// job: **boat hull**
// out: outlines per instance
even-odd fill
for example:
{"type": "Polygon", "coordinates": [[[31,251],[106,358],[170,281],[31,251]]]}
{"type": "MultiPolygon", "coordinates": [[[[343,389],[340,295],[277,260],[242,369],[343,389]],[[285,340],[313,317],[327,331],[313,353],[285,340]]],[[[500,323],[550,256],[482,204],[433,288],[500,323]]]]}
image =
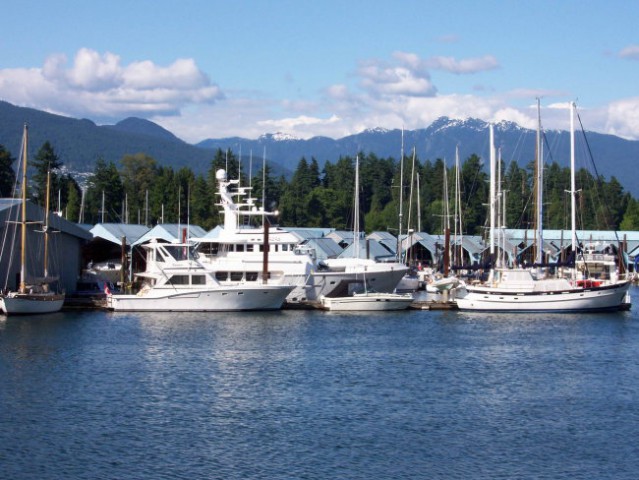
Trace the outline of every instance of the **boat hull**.
{"type": "Polygon", "coordinates": [[[0,297],[0,308],[5,315],[17,315],[40,314],[59,312],[64,304],[65,294],[23,294],[18,293],[14,294],[10,294],[0,297]]]}
{"type": "Polygon", "coordinates": [[[368,287],[373,289],[377,292],[393,292],[408,270],[408,267],[388,267],[383,264],[379,264],[373,268],[347,271],[332,270],[312,272],[311,283],[307,288],[308,296],[308,300],[314,301],[319,300],[323,296],[346,296],[349,292],[350,286],[363,284],[365,278],[368,287]]]}
{"type": "Polygon", "coordinates": [[[345,297],[321,297],[321,308],[332,311],[394,311],[407,309],[413,301],[412,295],[386,294],[375,293],[373,294],[364,294],[345,297]]]}
{"type": "Polygon", "coordinates": [[[176,292],[172,288],[155,289],[145,294],[130,295],[126,294],[119,295],[113,294],[107,296],[107,308],[116,311],[235,311],[262,310],[276,310],[281,308],[286,297],[293,287],[274,285],[275,286],[263,285],[254,287],[205,289],[176,292]]]}
{"type": "Polygon", "coordinates": [[[623,282],[617,284],[588,288],[549,292],[532,292],[502,291],[495,289],[476,287],[466,287],[465,292],[460,292],[456,299],[458,310],[518,312],[569,312],[618,311],[624,307],[630,282],[623,282]]]}

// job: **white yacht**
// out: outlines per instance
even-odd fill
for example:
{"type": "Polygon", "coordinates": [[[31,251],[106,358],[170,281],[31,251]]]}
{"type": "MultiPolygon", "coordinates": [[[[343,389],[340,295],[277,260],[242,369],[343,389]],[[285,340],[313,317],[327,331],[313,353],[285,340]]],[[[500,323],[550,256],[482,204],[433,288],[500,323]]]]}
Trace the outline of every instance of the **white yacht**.
{"type": "Polygon", "coordinates": [[[236,285],[242,278],[249,277],[261,281],[267,269],[269,284],[291,285],[292,289],[286,302],[318,301],[323,296],[333,296],[347,292],[355,284],[361,284],[363,271],[367,271],[367,281],[378,292],[392,292],[408,268],[400,264],[378,263],[372,260],[356,259],[338,259],[319,262],[313,249],[301,244],[301,238],[295,234],[282,228],[269,226],[265,218],[278,212],[268,212],[256,207],[254,199],[249,196],[250,187],[236,187],[239,180],[228,180],[225,170],[218,170],[216,176],[219,186],[220,204],[223,208],[224,224],[215,237],[191,238],[191,242],[196,244],[200,262],[208,269],[213,271],[222,285],[236,285]],[[244,224],[244,217],[257,217],[263,221],[264,227],[252,227],[244,224]]]}
{"type": "Polygon", "coordinates": [[[244,276],[233,285],[225,285],[216,278],[217,274],[207,269],[191,255],[191,246],[187,244],[174,244],[160,243],[155,240],[142,246],[146,251],[146,270],[135,275],[141,282],[143,287],[135,294],[119,294],[107,293],[107,308],[116,311],[224,311],[269,310],[279,309],[292,288],[286,285],[264,284],[255,277],[244,276]]]}

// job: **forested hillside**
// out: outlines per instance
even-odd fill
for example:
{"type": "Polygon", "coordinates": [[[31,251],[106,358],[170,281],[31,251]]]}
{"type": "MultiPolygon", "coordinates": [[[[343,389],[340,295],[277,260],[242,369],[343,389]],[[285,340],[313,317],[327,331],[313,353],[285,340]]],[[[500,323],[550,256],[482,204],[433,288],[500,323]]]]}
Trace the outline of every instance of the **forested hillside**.
{"type": "MultiPolygon", "coordinates": [[[[266,210],[279,210],[277,222],[285,226],[352,228],[354,188],[354,158],[345,156],[334,162],[328,162],[321,168],[315,159],[301,158],[291,179],[273,175],[270,166],[255,168],[250,179],[247,170],[239,170],[238,158],[235,152],[218,150],[214,154],[206,174],[196,174],[187,167],[177,169],[159,165],[155,159],[145,154],[125,155],[119,163],[98,160],[84,197],[74,177],[53,172],[53,206],[59,203],[64,216],[70,220],[93,224],[98,222],[157,223],[192,223],[210,229],[221,221],[217,205],[215,173],[218,169],[228,169],[230,178],[240,178],[243,186],[251,186],[261,205],[264,191],[266,210]]],[[[396,232],[398,228],[400,197],[403,207],[403,230],[410,228],[431,233],[441,233],[446,211],[444,193],[448,192],[449,210],[453,211],[455,192],[455,166],[447,166],[442,159],[430,160],[407,155],[402,165],[397,159],[361,152],[360,157],[360,210],[364,231],[385,230],[396,232]]],[[[579,229],[639,230],[639,205],[614,177],[607,181],[581,168],[577,173],[579,229]]],[[[464,233],[481,234],[486,223],[489,190],[488,175],[482,167],[482,159],[474,153],[460,163],[460,194],[464,233]]],[[[523,168],[512,162],[501,162],[501,188],[506,195],[507,227],[512,228],[529,228],[533,226],[533,165],[523,168]]],[[[570,172],[554,162],[546,166],[544,177],[545,204],[544,215],[545,228],[569,228],[569,200],[570,172]]],[[[50,144],[45,142],[36,155],[30,190],[35,201],[44,204],[43,185],[47,165],[59,166],[60,160],[50,144]]],[[[0,148],[0,186],[3,196],[9,195],[14,176],[12,156],[4,148],[0,148]]]]}

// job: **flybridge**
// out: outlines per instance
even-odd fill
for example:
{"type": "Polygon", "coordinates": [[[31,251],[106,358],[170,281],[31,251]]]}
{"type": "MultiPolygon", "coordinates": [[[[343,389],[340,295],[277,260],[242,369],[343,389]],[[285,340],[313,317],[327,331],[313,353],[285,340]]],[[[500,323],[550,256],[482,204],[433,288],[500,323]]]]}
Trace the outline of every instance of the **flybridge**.
{"type": "Polygon", "coordinates": [[[278,215],[278,211],[272,212],[265,211],[262,207],[258,208],[255,204],[255,199],[251,197],[246,198],[246,203],[235,203],[233,199],[234,195],[241,197],[248,194],[250,187],[238,187],[236,192],[229,191],[231,186],[239,184],[239,180],[228,180],[226,171],[221,169],[216,172],[216,179],[218,180],[220,200],[219,205],[223,206],[224,216],[224,230],[227,232],[236,232],[240,226],[239,215],[252,216],[278,215]]]}

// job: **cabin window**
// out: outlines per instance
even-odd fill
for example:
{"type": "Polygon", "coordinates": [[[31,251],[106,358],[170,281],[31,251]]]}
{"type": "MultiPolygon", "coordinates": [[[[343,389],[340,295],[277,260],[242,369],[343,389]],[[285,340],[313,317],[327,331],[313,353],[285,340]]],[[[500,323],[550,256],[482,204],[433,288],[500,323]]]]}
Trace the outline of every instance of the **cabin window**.
{"type": "Polygon", "coordinates": [[[254,245],[250,244],[246,245],[246,251],[249,252],[253,252],[254,250],[254,245]]]}
{"type": "Polygon", "coordinates": [[[189,285],[189,276],[187,275],[175,275],[170,278],[170,283],[174,285],[189,285]]]}
{"type": "Polygon", "coordinates": [[[243,272],[231,272],[230,277],[231,275],[231,281],[241,281],[243,278],[243,272]]]}
{"type": "Polygon", "coordinates": [[[244,246],[243,244],[239,244],[237,245],[236,246],[236,252],[243,252],[244,250],[244,246]]]}
{"type": "Polygon", "coordinates": [[[228,276],[228,272],[218,271],[215,273],[215,277],[217,281],[226,281],[228,276]]]}
{"type": "Polygon", "coordinates": [[[264,252],[264,245],[262,244],[259,245],[259,250],[260,252],[264,252]]]}
{"type": "Polygon", "coordinates": [[[258,277],[258,272],[246,272],[246,280],[249,281],[253,281],[251,282],[257,281],[258,277]]]}
{"type": "Polygon", "coordinates": [[[281,244],[282,250],[283,251],[288,251],[288,246],[287,244],[283,244],[282,246],[281,244]]]}
{"type": "Polygon", "coordinates": [[[193,275],[191,278],[191,284],[194,285],[205,285],[206,283],[206,279],[205,275],[193,275]]]}

